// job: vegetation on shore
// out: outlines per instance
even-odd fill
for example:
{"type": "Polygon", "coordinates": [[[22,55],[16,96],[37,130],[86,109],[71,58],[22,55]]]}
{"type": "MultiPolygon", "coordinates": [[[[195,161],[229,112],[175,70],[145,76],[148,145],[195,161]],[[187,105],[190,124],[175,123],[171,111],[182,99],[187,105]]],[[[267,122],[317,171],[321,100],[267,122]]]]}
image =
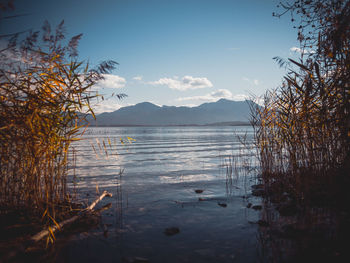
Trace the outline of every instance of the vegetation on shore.
{"type": "MultiPolygon", "coordinates": [[[[64,26],[63,20],[55,29],[51,29],[49,23],[45,22],[41,32],[29,32],[24,38],[22,34],[14,34],[0,37],[9,44],[0,51],[0,197],[1,214],[5,215],[13,210],[23,210],[40,217],[43,225],[47,225],[51,234],[47,239],[53,241],[54,237],[53,233],[50,229],[50,225],[56,225],[58,221],[73,210],[70,192],[67,188],[68,170],[72,167],[70,146],[72,142],[79,139],[88,123],[83,121],[88,114],[94,115],[91,105],[100,96],[92,87],[116,66],[116,62],[112,61],[103,62],[95,68],[90,69],[89,64],[78,59],[77,47],[81,34],[73,37],[69,41],[65,41],[64,26]]],[[[118,98],[125,95],[117,94],[118,98]]]]}
{"type": "Polygon", "coordinates": [[[281,86],[264,94],[262,107],[252,107],[252,118],[260,170],[259,178],[260,184],[253,186],[252,194],[263,197],[263,205],[259,222],[259,243],[262,249],[262,255],[266,262],[344,262],[348,257],[348,247],[347,242],[350,232],[349,188],[350,184],[350,47],[350,0],[293,0],[280,3],[280,14],[273,14],[277,17],[290,14],[298,34],[300,59],[285,60],[278,57],[274,59],[288,71],[281,86]]]}
{"type": "Polygon", "coordinates": [[[349,181],[348,166],[350,159],[350,91],[349,87],[350,79],[350,1],[329,0],[331,1],[314,0],[310,1],[298,0],[289,3],[281,4],[282,12],[274,15],[278,17],[289,12],[298,29],[298,39],[300,43],[300,61],[290,59],[286,61],[280,58],[275,58],[280,65],[287,68],[288,72],[281,87],[266,93],[263,107],[255,107],[253,117],[257,147],[263,179],[267,187],[277,186],[283,191],[287,191],[299,200],[306,200],[305,196],[310,189],[320,186],[328,187],[341,176],[345,180],[349,181]]]}

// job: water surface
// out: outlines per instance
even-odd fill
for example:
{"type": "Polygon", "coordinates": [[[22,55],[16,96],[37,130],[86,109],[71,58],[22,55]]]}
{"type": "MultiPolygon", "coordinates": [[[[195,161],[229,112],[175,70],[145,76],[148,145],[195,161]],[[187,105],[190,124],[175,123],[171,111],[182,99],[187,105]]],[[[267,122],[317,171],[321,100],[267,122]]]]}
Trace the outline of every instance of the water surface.
{"type": "MultiPolygon", "coordinates": [[[[85,233],[72,236],[70,241],[60,249],[58,261],[71,262],[159,262],[256,262],[259,258],[259,247],[256,236],[259,212],[246,208],[250,185],[253,179],[237,180],[233,179],[233,186],[229,185],[225,165],[230,155],[240,153],[243,146],[236,136],[246,136],[247,143],[252,140],[252,129],[248,127],[112,127],[110,128],[89,128],[84,135],[84,140],[77,142],[74,146],[77,153],[75,186],[79,197],[89,202],[95,198],[97,191],[107,190],[113,194],[113,198],[105,198],[98,207],[111,202],[112,208],[102,213],[101,222],[97,228],[85,233]],[[164,233],[165,229],[175,227],[181,232],[170,236],[164,233]],[[203,193],[194,193],[200,189],[203,193]]],[[[250,196],[248,201],[258,205],[260,201],[250,196]]],[[[238,170],[243,164],[237,163],[238,170]]],[[[246,160],[253,158],[248,156],[246,160]]]]}

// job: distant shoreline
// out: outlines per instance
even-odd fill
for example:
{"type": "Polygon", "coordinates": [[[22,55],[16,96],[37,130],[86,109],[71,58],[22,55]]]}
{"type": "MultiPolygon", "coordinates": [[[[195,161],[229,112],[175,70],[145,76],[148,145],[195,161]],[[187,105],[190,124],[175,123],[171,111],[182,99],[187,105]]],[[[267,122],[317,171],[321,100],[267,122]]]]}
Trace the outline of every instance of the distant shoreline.
{"type": "Polygon", "coordinates": [[[255,102],[239,101],[234,101],[223,99],[221,99],[215,102],[204,103],[198,106],[190,108],[188,107],[164,106],[161,107],[146,101],[138,104],[124,107],[112,112],[106,112],[98,114],[95,119],[92,115],[84,116],[85,120],[89,122],[91,126],[103,127],[134,126],[165,126],[169,127],[174,126],[231,126],[250,125],[249,120],[251,113],[249,103],[253,103],[255,102]]]}
{"type": "Polygon", "coordinates": [[[124,124],[126,125],[120,124],[100,125],[92,124],[94,125],[89,125],[89,127],[213,127],[232,126],[250,126],[252,125],[248,122],[223,122],[221,123],[201,124],[184,124],[164,125],[154,125],[148,124],[150,125],[134,124],[135,125],[129,124],[124,124]]]}

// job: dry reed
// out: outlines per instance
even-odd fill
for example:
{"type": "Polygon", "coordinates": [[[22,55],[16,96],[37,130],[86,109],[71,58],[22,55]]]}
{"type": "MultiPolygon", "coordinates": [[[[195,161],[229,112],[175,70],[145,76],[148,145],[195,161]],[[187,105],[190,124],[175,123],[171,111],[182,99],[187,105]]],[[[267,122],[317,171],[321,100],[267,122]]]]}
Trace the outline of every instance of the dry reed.
{"type": "Polygon", "coordinates": [[[282,182],[287,189],[302,198],[303,192],[309,183],[323,180],[323,185],[328,181],[330,175],[346,168],[346,164],[350,159],[350,106],[350,26],[349,22],[350,6],[350,1],[316,1],[297,1],[293,4],[283,6],[285,12],[290,11],[293,15],[300,14],[301,18],[298,35],[303,51],[307,48],[314,48],[315,52],[302,52],[300,62],[290,59],[286,62],[278,58],[279,63],[283,65],[289,65],[289,70],[281,87],[275,90],[267,92],[263,99],[263,107],[252,105],[252,123],[254,127],[262,175],[267,184],[282,182]]]}
{"type": "MultiPolygon", "coordinates": [[[[75,36],[65,46],[63,22],[53,31],[47,21],[44,25],[42,33],[32,32],[23,40],[18,43],[17,35],[8,40],[8,47],[0,52],[0,198],[0,206],[13,209],[24,208],[41,214],[46,224],[52,224],[61,216],[60,212],[69,210],[71,200],[67,186],[67,173],[69,165],[68,153],[72,142],[79,139],[88,123],[84,120],[88,113],[94,115],[91,104],[99,95],[92,91],[93,86],[117,64],[111,61],[101,63],[96,69],[89,69],[89,64],[78,61],[76,48],[81,35],[75,36]]],[[[117,98],[124,97],[120,93],[117,98]]]]}

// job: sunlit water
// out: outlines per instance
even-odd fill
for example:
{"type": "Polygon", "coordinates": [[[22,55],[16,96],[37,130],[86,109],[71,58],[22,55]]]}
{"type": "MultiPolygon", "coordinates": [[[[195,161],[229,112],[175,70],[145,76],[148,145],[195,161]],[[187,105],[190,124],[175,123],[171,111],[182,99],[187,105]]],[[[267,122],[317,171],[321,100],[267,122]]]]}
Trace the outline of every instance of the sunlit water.
{"type": "MultiPolygon", "coordinates": [[[[69,186],[76,186],[78,197],[90,203],[96,196],[96,191],[107,190],[113,194],[113,198],[106,198],[97,206],[100,207],[111,202],[113,207],[103,212],[100,225],[88,232],[73,236],[59,251],[58,261],[65,262],[256,262],[259,258],[259,248],[257,240],[257,225],[253,223],[259,219],[259,212],[245,207],[248,201],[244,197],[249,196],[249,202],[259,204],[259,199],[255,199],[249,195],[250,186],[254,180],[249,177],[237,180],[233,177],[233,185],[228,184],[225,162],[230,155],[240,153],[242,145],[236,137],[246,135],[246,142],[252,141],[252,129],[248,127],[112,127],[110,128],[91,128],[86,131],[83,140],[73,144],[76,151],[76,176],[75,183],[69,186]],[[176,227],[180,232],[171,236],[164,234],[165,228],[176,227]],[[194,193],[198,189],[204,193],[194,193]],[[134,139],[129,142],[127,137],[134,139]]],[[[237,169],[243,164],[237,163],[237,169]]]]}

